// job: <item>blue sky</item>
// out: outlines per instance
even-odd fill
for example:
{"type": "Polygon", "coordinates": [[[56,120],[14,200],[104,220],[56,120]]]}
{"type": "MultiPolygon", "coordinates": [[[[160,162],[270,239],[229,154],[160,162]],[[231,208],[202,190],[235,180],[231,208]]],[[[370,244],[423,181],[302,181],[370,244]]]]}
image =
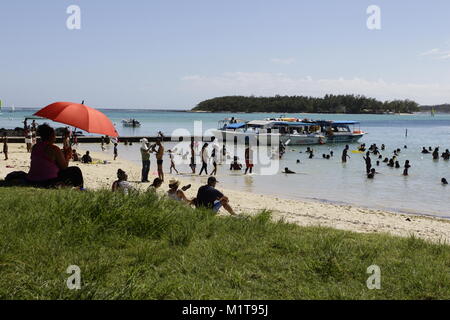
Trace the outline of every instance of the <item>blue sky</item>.
{"type": "Polygon", "coordinates": [[[188,1],[156,0],[107,1],[103,0],[16,0],[0,2],[0,97],[7,105],[24,106],[44,106],[54,101],[85,101],[90,106],[108,108],[152,108],[185,109],[193,107],[202,100],[221,95],[273,95],[278,94],[322,96],[327,93],[348,93],[363,94],[385,100],[410,98],[424,104],[450,103],[450,0],[425,1],[421,0],[348,0],[344,1],[326,0],[192,0],[188,1]],[[67,30],[67,8],[70,4],[81,7],[81,30],[67,30]],[[381,30],[369,30],[366,25],[368,5],[378,5],[381,10],[381,30]]]}

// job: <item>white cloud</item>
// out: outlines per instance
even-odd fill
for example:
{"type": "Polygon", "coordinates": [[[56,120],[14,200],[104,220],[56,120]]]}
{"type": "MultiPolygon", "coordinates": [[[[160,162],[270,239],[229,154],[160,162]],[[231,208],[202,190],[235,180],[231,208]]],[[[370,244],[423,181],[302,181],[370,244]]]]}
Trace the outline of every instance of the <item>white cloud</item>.
{"type": "Polygon", "coordinates": [[[449,59],[450,57],[450,50],[444,50],[437,48],[435,48],[428,51],[422,53],[418,56],[430,56],[436,59],[449,59]]]}
{"type": "Polygon", "coordinates": [[[230,72],[219,75],[213,76],[190,75],[182,78],[184,89],[201,96],[208,97],[227,95],[243,95],[272,96],[277,94],[284,95],[302,95],[319,97],[328,94],[360,94],[382,100],[405,99],[411,99],[423,104],[437,104],[450,102],[450,84],[430,83],[407,83],[387,82],[382,79],[374,81],[359,78],[347,79],[343,78],[333,79],[314,79],[310,76],[304,77],[293,77],[280,73],[246,72],[230,72]]]}
{"type": "Polygon", "coordinates": [[[280,58],[272,58],[271,61],[273,63],[279,64],[288,65],[295,63],[297,61],[293,58],[288,58],[284,59],[280,58]]]}
{"type": "Polygon", "coordinates": [[[450,59],[450,52],[446,54],[439,57],[441,59],[450,59]]]}
{"type": "Polygon", "coordinates": [[[421,53],[420,56],[424,56],[437,54],[441,51],[440,50],[439,48],[436,48],[432,49],[428,51],[421,53]]]}

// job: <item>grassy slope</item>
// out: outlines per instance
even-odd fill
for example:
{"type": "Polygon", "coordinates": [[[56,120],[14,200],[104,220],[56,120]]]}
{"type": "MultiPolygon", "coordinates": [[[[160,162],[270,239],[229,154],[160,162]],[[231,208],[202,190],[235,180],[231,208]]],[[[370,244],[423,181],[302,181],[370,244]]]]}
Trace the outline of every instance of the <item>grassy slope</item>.
{"type": "Polygon", "coordinates": [[[318,227],[305,228],[290,224],[270,222],[270,214],[263,213],[253,218],[230,218],[216,217],[206,211],[193,210],[174,202],[159,199],[151,195],[127,197],[107,192],[88,193],[23,189],[0,189],[0,299],[251,299],[410,299],[450,299],[450,246],[433,244],[412,238],[406,239],[382,235],[359,234],[318,227]],[[83,287],[80,291],[69,291],[65,284],[67,267],[74,264],[81,267],[83,287]],[[366,268],[373,264],[381,266],[382,290],[368,290],[366,268]]]}

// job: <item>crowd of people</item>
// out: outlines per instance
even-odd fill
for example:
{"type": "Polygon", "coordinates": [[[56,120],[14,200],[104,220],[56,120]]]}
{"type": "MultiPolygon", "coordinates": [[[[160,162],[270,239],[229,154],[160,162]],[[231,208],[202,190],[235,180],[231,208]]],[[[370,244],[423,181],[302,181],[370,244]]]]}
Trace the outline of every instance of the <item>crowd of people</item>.
{"type": "MultiPolygon", "coordinates": [[[[34,120],[32,125],[28,127],[25,121],[25,130],[27,151],[31,153],[31,161],[29,173],[15,172],[7,176],[6,181],[19,179],[28,186],[47,188],[62,187],[70,187],[84,190],[84,180],[82,172],[78,166],[70,166],[70,161],[79,161],[87,165],[94,162],[88,150],[82,157],[73,147],[77,140],[68,128],[64,132],[62,139],[62,149],[56,145],[56,135],[55,130],[46,124],[36,127],[34,120]],[[39,142],[35,137],[40,136],[39,142]]],[[[180,181],[173,179],[169,181],[169,189],[166,195],[171,199],[196,207],[206,207],[216,212],[222,207],[231,214],[235,214],[229,203],[229,199],[216,189],[218,165],[225,155],[229,156],[224,145],[221,149],[214,137],[210,143],[204,143],[198,152],[199,144],[192,138],[189,149],[182,157],[186,159],[190,156],[190,166],[192,173],[196,174],[196,160],[198,155],[201,160],[202,165],[198,175],[210,175],[206,184],[198,189],[196,198],[189,199],[185,193],[192,185],[180,187],[180,181]],[[213,169],[208,174],[211,165],[213,169]]],[[[140,150],[142,160],[141,183],[149,183],[150,160],[153,153],[155,157],[158,176],[149,187],[148,191],[155,192],[162,187],[165,178],[163,168],[165,149],[162,142],[163,137],[161,134],[152,145],[146,138],[142,139],[140,150]]],[[[401,152],[400,148],[395,149],[389,157],[385,157],[381,154],[387,152],[384,143],[380,148],[374,143],[367,148],[365,144],[361,144],[354,152],[364,154],[365,173],[368,179],[374,179],[375,175],[379,173],[375,168],[380,166],[382,162],[389,167],[398,169],[402,167],[398,159],[401,152]]],[[[137,190],[128,180],[128,174],[120,168],[117,173],[117,179],[112,186],[113,191],[127,194],[137,190]]],[[[422,154],[430,154],[436,162],[439,158],[450,161],[450,153],[447,148],[441,155],[438,147],[430,148],[423,147],[422,154]]],[[[254,164],[252,147],[246,142],[245,151],[245,174],[253,173],[254,164]]],[[[170,161],[170,174],[174,172],[179,173],[176,167],[175,155],[177,150],[167,150],[170,161]]],[[[237,156],[233,156],[230,165],[230,171],[240,171],[244,169],[237,156]]],[[[350,146],[346,145],[342,152],[341,162],[345,163],[351,158],[349,154],[350,146]]],[[[8,160],[8,139],[5,133],[3,137],[3,153],[8,160]]],[[[405,160],[403,167],[403,175],[408,176],[411,165],[409,160],[405,160]]],[[[110,137],[102,137],[101,146],[104,151],[104,145],[111,142],[110,137]]],[[[314,156],[314,151],[311,147],[307,147],[306,153],[311,160],[314,156]]],[[[114,161],[118,156],[118,141],[114,141],[114,161]]],[[[331,159],[334,155],[333,150],[329,154],[322,154],[323,159],[331,159]]],[[[285,145],[278,149],[278,156],[283,157],[285,150],[285,145]]],[[[287,174],[297,174],[287,167],[281,172],[287,174]]],[[[444,185],[448,184],[446,178],[442,178],[440,182],[444,185]]],[[[407,149],[406,145],[402,148],[407,149]]]]}

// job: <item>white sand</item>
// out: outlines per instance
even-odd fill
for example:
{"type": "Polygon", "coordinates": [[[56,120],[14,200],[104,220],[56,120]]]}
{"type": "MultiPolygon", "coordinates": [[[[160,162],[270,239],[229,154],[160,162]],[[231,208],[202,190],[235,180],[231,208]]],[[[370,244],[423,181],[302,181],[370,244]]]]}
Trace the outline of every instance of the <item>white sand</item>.
{"type": "MultiPolygon", "coordinates": [[[[387,233],[399,236],[408,236],[412,235],[435,242],[441,242],[450,243],[450,220],[414,215],[409,215],[357,207],[348,205],[339,205],[309,201],[311,202],[283,199],[277,197],[223,189],[220,184],[216,187],[229,197],[231,205],[237,213],[254,214],[264,209],[271,210],[275,219],[280,219],[303,226],[322,226],[363,233],[387,233]]],[[[117,169],[121,168],[127,172],[131,182],[135,182],[137,187],[145,190],[150,184],[139,184],[141,168],[135,163],[121,159],[113,161],[112,155],[104,153],[90,153],[94,159],[107,160],[110,164],[95,164],[87,165],[79,163],[71,163],[71,165],[79,166],[82,170],[84,175],[86,188],[91,189],[110,188],[116,177],[117,169]]],[[[0,157],[0,178],[4,178],[9,173],[13,171],[29,171],[29,155],[26,151],[24,145],[9,144],[9,160],[4,162],[2,153],[0,157]]],[[[168,181],[172,178],[180,180],[183,185],[192,184],[192,188],[185,193],[190,198],[194,197],[199,186],[206,183],[206,176],[200,177],[188,175],[181,175],[173,176],[166,174],[165,183],[161,190],[167,190],[168,181]]],[[[152,165],[149,179],[153,181],[156,161],[152,157],[152,165]]],[[[80,147],[77,152],[81,152],[80,147]]]]}

